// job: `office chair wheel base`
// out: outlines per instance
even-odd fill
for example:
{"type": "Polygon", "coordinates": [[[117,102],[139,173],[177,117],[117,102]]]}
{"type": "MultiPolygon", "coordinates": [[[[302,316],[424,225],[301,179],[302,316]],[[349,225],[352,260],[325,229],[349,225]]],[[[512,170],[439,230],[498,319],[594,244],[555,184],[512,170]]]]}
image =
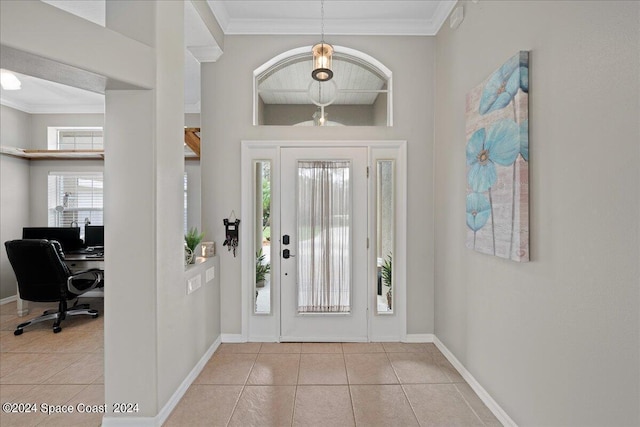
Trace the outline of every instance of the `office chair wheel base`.
{"type": "Polygon", "coordinates": [[[53,331],[54,333],[58,333],[61,332],[62,328],[59,326],[55,326],[54,328],[53,326],[53,331]]]}
{"type": "Polygon", "coordinates": [[[91,315],[91,318],[95,319],[99,317],[99,314],[96,313],[96,314],[91,315]]]}
{"type": "Polygon", "coordinates": [[[23,330],[22,329],[18,329],[14,331],[14,335],[17,336],[21,335],[23,332],[23,330]]]}

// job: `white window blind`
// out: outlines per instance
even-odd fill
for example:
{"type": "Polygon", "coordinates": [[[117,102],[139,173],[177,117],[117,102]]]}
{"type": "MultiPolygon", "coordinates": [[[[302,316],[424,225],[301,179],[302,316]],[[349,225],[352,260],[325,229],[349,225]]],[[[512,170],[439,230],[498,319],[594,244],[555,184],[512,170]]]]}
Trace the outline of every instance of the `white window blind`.
{"type": "Polygon", "coordinates": [[[48,198],[49,226],[66,227],[78,224],[81,229],[81,237],[84,238],[84,225],[88,222],[93,225],[104,225],[103,208],[104,204],[103,173],[79,172],[50,172],[48,178],[48,198]]]}
{"type": "Polygon", "coordinates": [[[103,128],[99,127],[57,127],[55,128],[49,128],[49,149],[66,150],[104,150],[103,135],[103,128]]]}

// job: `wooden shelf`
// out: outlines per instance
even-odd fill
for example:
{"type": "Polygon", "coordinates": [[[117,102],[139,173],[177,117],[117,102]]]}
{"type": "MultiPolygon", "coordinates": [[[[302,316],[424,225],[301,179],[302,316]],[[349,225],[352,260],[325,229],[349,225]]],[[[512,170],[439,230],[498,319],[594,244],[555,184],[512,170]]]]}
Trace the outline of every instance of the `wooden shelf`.
{"type": "Polygon", "coordinates": [[[104,160],[104,150],[31,150],[7,146],[0,146],[0,153],[5,155],[32,160],[85,160],[89,159],[104,160]]]}
{"type": "MultiPolygon", "coordinates": [[[[0,154],[32,160],[104,160],[104,150],[44,150],[24,149],[16,147],[6,146],[0,146],[0,154]]],[[[200,138],[198,134],[201,128],[185,128],[185,142],[192,152],[185,150],[185,160],[199,160],[200,156],[200,138]]]]}

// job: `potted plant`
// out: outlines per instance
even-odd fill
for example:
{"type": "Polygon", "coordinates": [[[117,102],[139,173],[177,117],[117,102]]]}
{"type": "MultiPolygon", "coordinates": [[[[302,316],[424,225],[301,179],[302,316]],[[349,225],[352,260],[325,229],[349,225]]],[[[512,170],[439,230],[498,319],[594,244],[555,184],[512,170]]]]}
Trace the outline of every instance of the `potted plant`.
{"type": "Polygon", "coordinates": [[[197,227],[191,227],[185,236],[185,243],[187,247],[193,255],[189,263],[191,264],[195,263],[195,259],[196,259],[195,255],[196,251],[195,250],[198,245],[202,240],[205,234],[205,232],[199,233],[197,227]]]}
{"type": "Polygon", "coordinates": [[[381,273],[383,284],[388,287],[387,296],[388,309],[391,310],[392,308],[392,257],[390,253],[385,260],[381,268],[381,273]]]}
{"type": "Polygon", "coordinates": [[[262,252],[261,248],[256,254],[256,262],[255,267],[256,271],[255,278],[256,283],[256,287],[261,288],[259,287],[264,287],[267,274],[269,274],[270,270],[270,264],[264,262],[265,258],[265,254],[262,252]]]}

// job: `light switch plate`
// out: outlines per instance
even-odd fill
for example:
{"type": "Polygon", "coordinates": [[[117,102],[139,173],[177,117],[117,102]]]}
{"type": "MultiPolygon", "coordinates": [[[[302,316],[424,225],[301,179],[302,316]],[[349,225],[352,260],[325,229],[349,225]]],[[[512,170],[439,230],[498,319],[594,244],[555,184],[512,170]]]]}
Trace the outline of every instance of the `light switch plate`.
{"type": "Polygon", "coordinates": [[[187,280],[187,294],[189,294],[201,287],[201,277],[202,276],[198,275],[196,276],[187,280]]]}
{"type": "Polygon", "coordinates": [[[205,273],[206,279],[206,284],[215,278],[215,265],[214,267],[210,267],[210,268],[206,270],[206,275],[205,273]]]}

